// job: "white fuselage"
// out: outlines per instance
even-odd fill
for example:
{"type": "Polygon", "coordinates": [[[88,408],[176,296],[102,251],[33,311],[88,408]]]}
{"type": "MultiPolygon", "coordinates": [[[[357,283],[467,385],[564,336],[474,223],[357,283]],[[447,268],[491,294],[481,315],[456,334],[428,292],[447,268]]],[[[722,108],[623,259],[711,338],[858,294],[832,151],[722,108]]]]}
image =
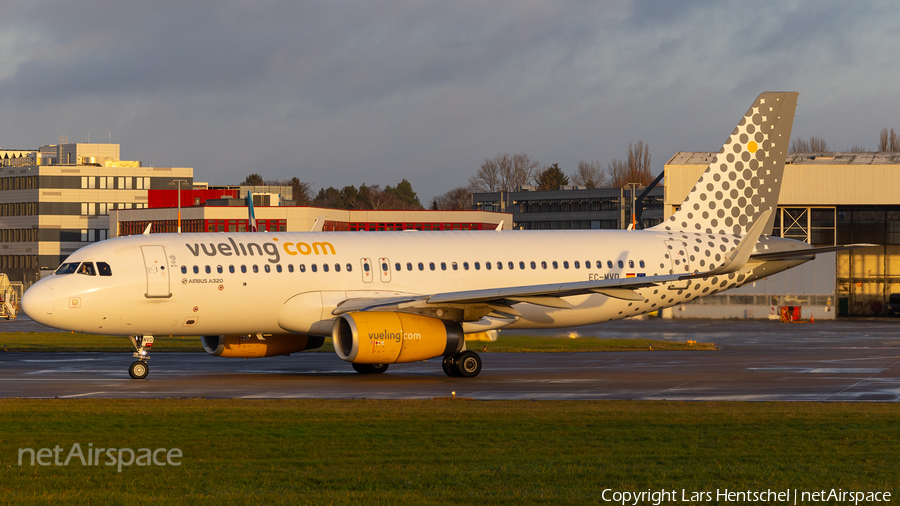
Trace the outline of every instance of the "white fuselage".
{"type": "MultiPolygon", "coordinates": [[[[336,305],[348,299],[369,299],[401,295],[421,295],[502,287],[547,284],[704,271],[711,261],[717,263],[737,243],[738,236],[657,231],[583,231],[339,232],[293,232],[158,234],[131,236],[100,242],[78,250],[66,262],[104,262],[110,266],[111,275],[55,274],[35,283],[23,305],[33,319],[60,329],[108,335],[207,335],[288,332],[329,335],[336,305]]],[[[513,304],[522,317],[504,328],[541,328],[578,326],[633,316],[682,303],[764,277],[805,262],[801,260],[749,263],[736,273],[637,289],[644,301],[629,301],[598,294],[562,297],[574,307],[563,309],[523,302],[513,304]]],[[[798,242],[763,236],[767,249],[796,249],[798,242]]],[[[479,331],[475,321],[463,322],[466,331],[479,331]]]]}

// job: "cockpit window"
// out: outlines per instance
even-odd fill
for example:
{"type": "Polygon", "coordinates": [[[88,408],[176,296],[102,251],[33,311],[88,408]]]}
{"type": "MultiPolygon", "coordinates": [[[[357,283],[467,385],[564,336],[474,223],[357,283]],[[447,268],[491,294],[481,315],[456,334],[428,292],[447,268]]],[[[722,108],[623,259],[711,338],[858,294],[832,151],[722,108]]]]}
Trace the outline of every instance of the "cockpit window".
{"type": "Polygon", "coordinates": [[[96,275],[93,263],[91,262],[84,262],[80,267],[76,273],[92,276],[96,275]]]}
{"type": "Polygon", "coordinates": [[[100,276],[110,276],[112,275],[110,265],[104,262],[97,262],[97,269],[100,276]]]}
{"type": "Polygon", "coordinates": [[[69,263],[65,263],[59,266],[59,267],[54,274],[61,275],[75,273],[80,263],[81,262],[71,262],[69,263]]]}

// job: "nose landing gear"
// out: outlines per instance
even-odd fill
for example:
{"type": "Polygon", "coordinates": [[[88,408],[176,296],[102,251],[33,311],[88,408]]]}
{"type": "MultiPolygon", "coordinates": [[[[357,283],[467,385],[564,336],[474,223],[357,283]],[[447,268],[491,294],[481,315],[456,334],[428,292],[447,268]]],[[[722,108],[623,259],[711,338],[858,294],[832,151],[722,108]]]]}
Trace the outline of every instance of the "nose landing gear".
{"type": "Polygon", "coordinates": [[[149,373],[149,366],[147,362],[149,359],[148,353],[153,344],[154,340],[153,336],[128,336],[136,350],[132,355],[139,360],[130,365],[129,370],[130,376],[135,379],[145,379],[149,373]]]}

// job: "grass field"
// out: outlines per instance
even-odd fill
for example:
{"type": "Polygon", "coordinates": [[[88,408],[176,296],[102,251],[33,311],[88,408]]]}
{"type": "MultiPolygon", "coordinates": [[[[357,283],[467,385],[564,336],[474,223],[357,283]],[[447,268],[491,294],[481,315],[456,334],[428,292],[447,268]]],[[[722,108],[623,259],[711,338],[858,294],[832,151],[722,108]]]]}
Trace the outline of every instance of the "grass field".
{"type": "MultiPolygon", "coordinates": [[[[506,335],[502,334],[496,342],[474,341],[468,343],[469,349],[482,350],[486,347],[488,352],[540,352],[619,351],[649,350],[650,346],[655,350],[711,350],[716,347],[710,343],[697,343],[692,346],[682,342],[642,339],[604,339],[593,337],[583,337],[575,339],[559,337],[506,335]]],[[[127,352],[133,351],[130,341],[125,337],[72,333],[50,332],[43,333],[27,332],[15,332],[13,333],[0,333],[0,351],[5,346],[12,352],[30,351],[37,352],[127,352]]],[[[152,352],[203,352],[199,336],[155,336],[152,352]]],[[[329,337],[322,347],[312,351],[334,353],[333,346],[329,337]]]]}
{"type": "Polygon", "coordinates": [[[474,401],[458,400],[391,401],[219,400],[0,400],[0,504],[446,504],[600,504],[603,489],[636,491],[670,489],[681,491],[819,489],[894,491],[898,482],[897,454],[900,449],[900,408],[887,404],[597,402],[474,401]],[[63,448],[63,460],[73,443],[96,448],[179,448],[183,454],[178,467],[137,467],[85,466],[75,459],[67,466],[18,466],[19,448],[63,448]]]}

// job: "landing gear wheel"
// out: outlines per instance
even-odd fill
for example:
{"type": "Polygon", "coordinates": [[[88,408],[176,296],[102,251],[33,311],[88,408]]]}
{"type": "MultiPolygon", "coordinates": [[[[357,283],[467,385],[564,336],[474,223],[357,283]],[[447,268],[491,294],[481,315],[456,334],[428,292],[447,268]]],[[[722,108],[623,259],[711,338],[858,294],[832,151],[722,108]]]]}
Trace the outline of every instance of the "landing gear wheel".
{"type": "Polygon", "coordinates": [[[389,364],[361,364],[353,363],[352,366],[355,371],[361,374],[381,374],[385,372],[388,368],[389,364]]]}
{"type": "Polygon", "coordinates": [[[450,377],[458,377],[456,370],[456,365],[454,359],[455,355],[448,355],[443,357],[442,368],[445,374],[450,377]]]}
{"type": "Polygon", "coordinates": [[[148,376],[149,372],[149,365],[142,361],[136,361],[130,365],[129,370],[130,376],[134,379],[144,379],[148,376]]]}
{"type": "Polygon", "coordinates": [[[482,361],[479,355],[472,351],[463,351],[455,356],[455,371],[458,376],[469,378],[477,376],[480,372],[482,367],[482,361]]]}

